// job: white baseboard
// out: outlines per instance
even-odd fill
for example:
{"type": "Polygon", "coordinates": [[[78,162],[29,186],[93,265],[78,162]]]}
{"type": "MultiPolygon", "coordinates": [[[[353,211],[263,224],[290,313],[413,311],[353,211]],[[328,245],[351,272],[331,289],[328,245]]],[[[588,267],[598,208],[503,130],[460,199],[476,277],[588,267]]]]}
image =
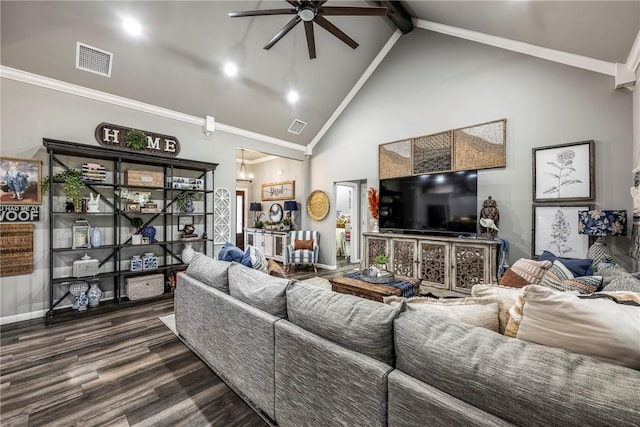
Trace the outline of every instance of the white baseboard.
{"type": "Polygon", "coordinates": [[[33,319],[44,318],[48,310],[39,310],[31,312],[8,316],[2,317],[0,319],[0,325],[10,324],[22,321],[31,320],[33,319]]]}

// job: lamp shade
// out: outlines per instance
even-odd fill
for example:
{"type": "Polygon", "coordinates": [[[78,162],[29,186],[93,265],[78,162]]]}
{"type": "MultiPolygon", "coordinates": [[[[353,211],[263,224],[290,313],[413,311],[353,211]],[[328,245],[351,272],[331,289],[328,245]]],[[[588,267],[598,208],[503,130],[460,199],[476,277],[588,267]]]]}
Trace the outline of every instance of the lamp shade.
{"type": "Polygon", "coordinates": [[[627,228],[626,224],[627,218],[627,212],[624,210],[592,210],[588,211],[578,211],[578,230],[580,234],[595,236],[626,236],[627,232],[627,228]]]}
{"type": "Polygon", "coordinates": [[[287,211],[296,211],[298,210],[297,203],[296,201],[285,201],[284,204],[284,210],[287,211]]]}
{"type": "Polygon", "coordinates": [[[253,212],[262,211],[262,207],[261,203],[256,202],[252,202],[251,204],[250,202],[249,210],[253,212]]]}

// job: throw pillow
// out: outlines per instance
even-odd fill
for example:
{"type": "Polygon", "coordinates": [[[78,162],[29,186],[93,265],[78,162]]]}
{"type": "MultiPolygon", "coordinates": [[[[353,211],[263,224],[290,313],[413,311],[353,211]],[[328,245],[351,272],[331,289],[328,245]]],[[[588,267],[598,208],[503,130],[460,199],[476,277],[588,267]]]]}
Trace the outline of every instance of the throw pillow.
{"type": "Polygon", "coordinates": [[[230,264],[229,262],[216,260],[201,253],[196,252],[192,260],[187,267],[187,274],[191,277],[205,284],[223,292],[229,294],[229,290],[228,271],[230,264]]]}
{"type": "Polygon", "coordinates": [[[314,243],[313,239],[309,240],[294,240],[294,250],[313,250],[314,243]]]}
{"type": "Polygon", "coordinates": [[[592,266],[594,260],[590,259],[577,259],[561,258],[556,256],[552,253],[548,251],[543,251],[538,260],[543,260],[553,262],[557,260],[561,262],[564,265],[571,271],[574,276],[590,276],[594,274],[592,266]]]}
{"type": "Polygon", "coordinates": [[[288,320],[293,323],[309,331],[339,344],[346,348],[369,356],[389,365],[393,365],[395,356],[394,347],[393,322],[404,308],[404,304],[394,307],[354,296],[330,291],[304,282],[292,281],[286,292],[288,320]]]}
{"type": "Polygon", "coordinates": [[[282,267],[282,266],[272,259],[269,259],[267,264],[268,270],[268,275],[284,278],[286,278],[286,273],[282,267]]]}
{"type": "Polygon", "coordinates": [[[546,271],[540,282],[540,285],[559,291],[576,291],[582,294],[587,294],[595,292],[600,286],[602,282],[602,277],[598,276],[592,276],[574,277],[567,267],[560,261],[556,259],[550,269],[546,271]]]}
{"type": "Polygon", "coordinates": [[[243,251],[239,248],[227,241],[220,250],[218,254],[218,260],[225,261],[230,261],[241,262],[243,257],[243,251]]]}
{"type": "Polygon", "coordinates": [[[529,259],[521,258],[514,263],[505,273],[500,280],[500,285],[518,288],[533,284],[538,284],[545,271],[553,264],[549,261],[537,261],[529,259]]]}
{"type": "Polygon", "coordinates": [[[564,349],[576,353],[583,354],[635,369],[640,369],[640,307],[616,303],[612,298],[581,298],[573,293],[557,292],[542,286],[529,286],[524,288],[516,304],[510,311],[510,318],[505,334],[522,340],[564,349]]]}
{"type": "Polygon", "coordinates": [[[231,296],[250,305],[280,318],[286,318],[287,314],[287,310],[286,297],[285,293],[289,280],[270,276],[262,272],[237,263],[231,263],[229,270],[229,292],[231,296]]]}
{"type": "Polygon", "coordinates": [[[499,332],[503,335],[509,319],[509,309],[516,303],[517,299],[521,292],[521,288],[517,288],[495,285],[477,284],[472,287],[471,292],[471,297],[486,297],[495,298],[498,300],[499,310],[499,332]]]}
{"type": "Polygon", "coordinates": [[[246,250],[240,263],[250,268],[256,269],[261,271],[268,274],[268,269],[266,257],[264,255],[261,250],[254,246],[249,245],[246,250]]]}
{"type": "MultiPolygon", "coordinates": [[[[469,325],[481,327],[495,332],[499,332],[499,304],[497,298],[483,297],[476,298],[474,297],[451,299],[440,299],[420,297],[411,297],[406,299],[406,311],[420,311],[443,316],[460,321],[469,325]]],[[[403,298],[396,296],[390,296],[383,299],[384,303],[395,306],[402,304],[403,298]]]]}

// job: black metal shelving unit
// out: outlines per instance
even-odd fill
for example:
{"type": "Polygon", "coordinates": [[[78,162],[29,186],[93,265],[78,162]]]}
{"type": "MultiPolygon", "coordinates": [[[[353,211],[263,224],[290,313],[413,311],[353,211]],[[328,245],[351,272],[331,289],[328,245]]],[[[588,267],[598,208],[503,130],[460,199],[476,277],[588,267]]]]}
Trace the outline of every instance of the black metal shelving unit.
{"type": "MultiPolygon", "coordinates": [[[[164,273],[166,284],[171,275],[186,268],[180,257],[180,252],[186,241],[180,239],[177,227],[179,215],[192,215],[200,230],[211,236],[214,221],[213,212],[214,174],[217,164],[213,163],[152,155],[133,151],[126,151],[44,138],[43,143],[49,153],[48,173],[52,178],[57,171],[80,168],[84,162],[103,162],[107,170],[112,173],[112,182],[84,184],[88,190],[99,195],[108,211],[96,213],[86,212],[63,212],[54,210],[54,198],[61,183],[51,181],[48,197],[49,210],[49,306],[46,317],[46,324],[53,323],[55,313],[56,319],[66,320],[104,312],[108,310],[139,304],[145,301],[129,301],[123,291],[126,278],[151,274],[164,273]],[[69,285],[76,280],[85,280],[90,278],[112,281],[112,286],[109,290],[112,295],[111,304],[107,301],[96,308],[91,308],[81,313],[67,308],[55,308],[69,300],[69,285]],[[59,237],[71,231],[71,224],[79,218],[106,223],[103,228],[112,228],[111,240],[98,247],[72,249],[70,240],[59,237]],[[122,189],[157,192],[162,201],[161,212],[125,212],[124,204],[119,195],[122,189]],[[86,279],[63,274],[56,274],[57,269],[71,268],[71,264],[65,265],[64,257],[82,256],[86,252],[99,260],[99,273],[86,279]],[[132,245],[128,228],[130,219],[134,216],[142,217],[145,225],[153,225],[161,236],[161,240],[147,245],[132,245]],[[162,171],[164,179],[163,186],[152,187],[126,184],[124,180],[125,170],[151,168],[155,171],[162,171]],[[152,249],[159,259],[158,269],[131,272],[126,265],[131,251],[152,249]],[[203,201],[199,210],[191,213],[176,212],[174,205],[177,197],[186,190],[201,193],[203,201]],[[174,189],[167,178],[186,176],[204,180],[204,188],[195,190],[174,189]]],[[[206,254],[213,251],[213,238],[199,238],[187,241],[197,245],[198,251],[206,254]]],[[[167,298],[171,290],[165,285],[165,294],[159,298],[167,298]]],[[[103,294],[107,289],[102,285],[103,294]]]]}

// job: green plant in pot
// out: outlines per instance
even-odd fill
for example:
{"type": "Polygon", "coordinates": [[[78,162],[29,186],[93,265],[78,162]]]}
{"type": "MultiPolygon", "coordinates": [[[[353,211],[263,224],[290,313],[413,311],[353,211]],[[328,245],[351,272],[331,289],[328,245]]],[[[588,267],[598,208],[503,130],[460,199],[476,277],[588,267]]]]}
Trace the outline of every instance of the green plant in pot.
{"type": "Polygon", "coordinates": [[[134,233],[131,238],[132,242],[132,244],[138,245],[142,243],[142,239],[141,230],[144,224],[144,222],[142,218],[138,217],[134,217],[130,219],[130,225],[135,229],[134,233]]]}
{"type": "Polygon", "coordinates": [[[285,217],[282,221],[282,225],[284,230],[289,230],[291,227],[292,223],[291,218],[287,217],[285,217]]]}
{"type": "Polygon", "coordinates": [[[132,129],[127,132],[125,137],[127,146],[131,149],[136,150],[140,150],[144,149],[147,145],[147,138],[145,134],[141,131],[136,129],[132,129]]]}
{"type": "Polygon", "coordinates": [[[379,269],[383,271],[386,271],[389,260],[389,257],[383,254],[379,254],[374,258],[374,262],[379,269]]]}
{"type": "Polygon", "coordinates": [[[194,211],[193,205],[193,201],[200,200],[202,195],[201,193],[192,191],[184,191],[174,198],[174,202],[175,206],[181,211],[189,213],[194,211]]]}
{"type": "Polygon", "coordinates": [[[51,186],[51,182],[62,183],[62,187],[68,199],[74,203],[78,203],[82,195],[82,191],[85,187],[84,183],[82,180],[82,175],[81,171],[74,169],[68,169],[52,175],[54,177],[48,176],[42,178],[41,187],[41,191],[43,195],[47,193],[51,186]]]}

